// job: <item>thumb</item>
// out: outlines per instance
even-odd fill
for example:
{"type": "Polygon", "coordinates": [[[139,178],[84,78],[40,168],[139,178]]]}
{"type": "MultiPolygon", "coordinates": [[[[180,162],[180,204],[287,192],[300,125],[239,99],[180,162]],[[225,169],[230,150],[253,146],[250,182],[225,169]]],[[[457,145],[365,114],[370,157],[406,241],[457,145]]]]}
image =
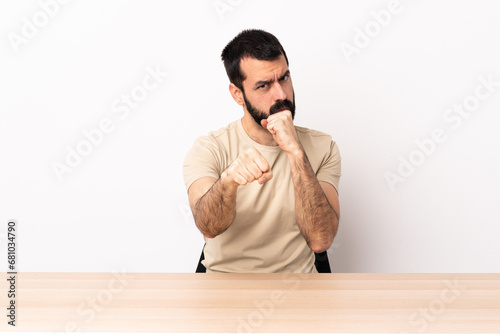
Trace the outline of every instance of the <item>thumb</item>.
{"type": "Polygon", "coordinates": [[[259,178],[258,183],[262,185],[263,184],[272,179],[273,175],[273,174],[271,170],[269,170],[266,172],[259,178]]]}
{"type": "Polygon", "coordinates": [[[267,128],[268,123],[267,119],[263,119],[262,121],[261,119],[261,124],[266,130],[267,128]]]}

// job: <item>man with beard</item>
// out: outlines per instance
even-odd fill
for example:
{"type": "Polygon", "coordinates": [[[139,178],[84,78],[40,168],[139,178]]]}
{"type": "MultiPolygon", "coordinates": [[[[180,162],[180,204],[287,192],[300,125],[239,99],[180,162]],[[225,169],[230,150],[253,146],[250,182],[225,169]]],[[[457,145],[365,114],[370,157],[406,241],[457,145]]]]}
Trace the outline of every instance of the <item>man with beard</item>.
{"type": "Polygon", "coordinates": [[[205,237],[204,258],[202,262],[207,272],[286,272],[305,273],[316,272],[315,255],[326,251],[331,245],[338,229],[339,215],[338,185],[340,177],[340,153],[330,135],[294,125],[295,99],[286,53],[276,37],[262,30],[243,30],[223,49],[222,58],[230,81],[229,90],[234,100],[243,107],[244,114],[242,118],[219,130],[198,138],[185,158],[183,169],[191,209],[197,226],[205,237]]]}

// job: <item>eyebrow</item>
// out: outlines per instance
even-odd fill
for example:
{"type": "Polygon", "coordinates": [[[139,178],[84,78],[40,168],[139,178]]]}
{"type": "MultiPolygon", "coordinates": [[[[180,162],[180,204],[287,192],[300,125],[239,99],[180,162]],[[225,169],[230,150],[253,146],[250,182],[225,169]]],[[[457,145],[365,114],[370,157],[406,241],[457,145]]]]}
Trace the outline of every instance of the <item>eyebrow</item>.
{"type": "MultiPolygon", "coordinates": [[[[255,83],[254,86],[256,88],[263,85],[268,84],[274,81],[274,79],[269,79],[271,80],[261,80],[255,83]]],[[[291,74],[289,69],[278,79],[280,80],[284,77],[291,74]]]]}

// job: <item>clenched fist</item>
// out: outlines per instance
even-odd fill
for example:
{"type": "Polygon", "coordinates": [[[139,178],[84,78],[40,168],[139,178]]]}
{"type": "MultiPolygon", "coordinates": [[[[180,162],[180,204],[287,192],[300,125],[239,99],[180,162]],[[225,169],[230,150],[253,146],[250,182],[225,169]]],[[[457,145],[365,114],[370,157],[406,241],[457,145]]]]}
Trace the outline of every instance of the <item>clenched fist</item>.
{"type": "Polygon", "coordinates": [[[279,146],[287,153],[291,153],[293,154],[301,150],[302,146],[301,145],[294,126],[291,112],[288,110],[283,110],[283,111],[270,115],[268,118],[261,121],[261,125],[266,129],[272,134],[274,139],[279,146]]]}
{"type": "Polygon", "coordinates": [[[238,186],[242,186],[257,180],[259,184],[263,184],[272,178],[272,172],[266,159],[261,154],[261,153],[254,148],[250,148],[239,155],[235,161],[221,174],[221,179],[231,181],[238,186]]]}

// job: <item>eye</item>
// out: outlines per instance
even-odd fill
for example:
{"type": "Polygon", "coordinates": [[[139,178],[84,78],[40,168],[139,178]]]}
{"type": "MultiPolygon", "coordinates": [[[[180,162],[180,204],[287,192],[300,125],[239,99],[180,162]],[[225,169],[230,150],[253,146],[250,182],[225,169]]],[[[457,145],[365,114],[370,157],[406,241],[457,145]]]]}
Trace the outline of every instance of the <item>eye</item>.
{"type": "Polygon", "coordinates": [[[263,85],[257,87],[257,89],[263,89],[267,88],[267,84],[263,84],[263,85]]]}
{"type": "Polygon", "coordinates": [[[283,81],[287,81],[289,77],[289,74],[284,75],[280,80],[283,81]]]}

